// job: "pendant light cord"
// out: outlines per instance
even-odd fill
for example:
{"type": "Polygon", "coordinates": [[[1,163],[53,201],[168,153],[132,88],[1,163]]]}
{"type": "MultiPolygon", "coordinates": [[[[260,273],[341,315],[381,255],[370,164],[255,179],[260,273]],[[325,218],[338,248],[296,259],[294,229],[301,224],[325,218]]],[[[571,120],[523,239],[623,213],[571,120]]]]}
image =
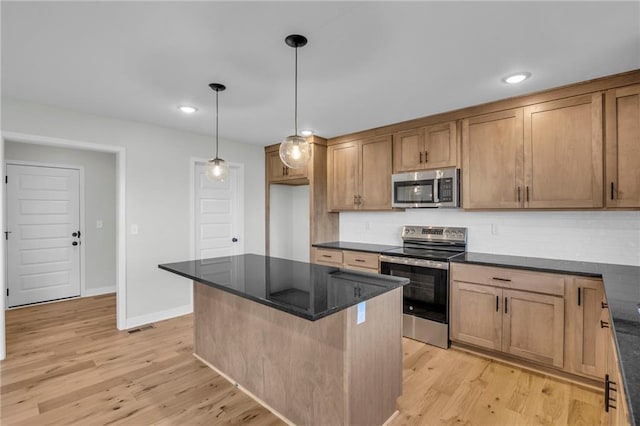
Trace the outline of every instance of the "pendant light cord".
{"type": "Polygon", "coordinates": [[[218,159],[218,97],[219,93],[216,89],[216,154],[215,159],[218,159]]]}
{"type": "Polygon", "coordinates": [[[297,92],[298,86],[297,82],[298,78],[298,48],[296,45],[295,50],[295,84],[294,95],[295,99],[294,104],[294,127],[295,131],[294,135],[298,136],[297,123],[297,92]]]}

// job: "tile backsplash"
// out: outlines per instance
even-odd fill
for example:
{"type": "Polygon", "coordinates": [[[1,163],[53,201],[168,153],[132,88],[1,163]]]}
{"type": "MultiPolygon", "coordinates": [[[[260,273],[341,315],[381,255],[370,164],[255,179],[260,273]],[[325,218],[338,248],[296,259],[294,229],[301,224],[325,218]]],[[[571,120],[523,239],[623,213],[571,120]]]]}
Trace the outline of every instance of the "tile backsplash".
{"type": "Polygon", "coordinates": [[[468,227],[468,251],[524,256],[633,265],[640,266],[640,211],[546,211],[472,212],[456,209],[408,209],[403,212],[346,212],[340,214],[340,241],[401,245],[400,233],[402,225],[431,225],[468,227]]]}

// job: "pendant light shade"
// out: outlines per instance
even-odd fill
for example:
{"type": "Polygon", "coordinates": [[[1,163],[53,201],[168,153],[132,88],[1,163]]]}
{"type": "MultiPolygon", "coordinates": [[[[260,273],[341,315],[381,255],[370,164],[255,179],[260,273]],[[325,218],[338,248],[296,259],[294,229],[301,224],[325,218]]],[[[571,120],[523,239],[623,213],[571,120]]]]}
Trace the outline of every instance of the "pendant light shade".
{"type": "Polygon", "coordinates": [[[293,34],[286,37],[285,41],[288,46],[295,48],[295,82],[294,97],[295,101],[294,108],[294,134],[285,138],[280,145],[279,154],[282,161],[287,167],[294,169],[304,167],[311,158],[310,145],[307,138],[298,135],[297,120],[297,53],[298,47],[302,47],[307,44],[307,40],[305,36],[293,34]]]}
{"type": "Polygon", "coordinates": [[[216,154],[215,158],[208,160],[207,164],[206,173],[207,178],[213,181],[224,182],[227,178],[229,174],[229,167],[227,162],[218,157],[218,148],[219,144],[218,137],[218,95],[220,91],[223,91],[227,88],[223,85],[218,83],[212,83],[208,86],[216,92],[216,120],[215,124],[216,132],[216,154]]]}

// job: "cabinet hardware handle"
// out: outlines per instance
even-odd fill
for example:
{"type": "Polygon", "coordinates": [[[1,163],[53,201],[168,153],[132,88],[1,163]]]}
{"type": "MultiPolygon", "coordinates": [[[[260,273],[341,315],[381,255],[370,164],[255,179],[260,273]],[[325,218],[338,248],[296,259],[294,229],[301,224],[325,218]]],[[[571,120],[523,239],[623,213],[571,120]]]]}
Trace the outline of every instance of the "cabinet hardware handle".
{"type": "Polygon", "coordinates": [[[329,258],[333,257],[331,255],[323,254],[322,257],[329,258]]]}
{"type": "Polygon", "coordinates": [[[421,151],[419,154],[419,162],[422,163],[422,155],[423,155],[421,151]]]}
{"type": "Polygon", "coordinates": [[[496,295],[496,312],[499,312],[499,296],[496,295]]]}
{"type": "Polygon", "coordinates": [[[604,309],[608,309],[608,303],[602,302],[601,303],[601,308],[604,309]]]}
{"type": "Polygon", "coordinates": [[[602,328],[609,328],[609,323],[602,320],[600,320],[601,329],[602,328]]]}
{"type": "Polygon", "coordinates": [[[353,204],[356,205],[357,205],[357,197],[355,194],[354,197],[353,204]]]}
{"type": "Polygon", "coordinates": [[[578,306],[581,306],[581,289],[582,288],[578,287],[578,306]]]}
{"type": "Polygon", "coordinates": [[[360,205],[362,204],[362,197],[361,195],[357,195],[357,204],[360,205]]]}
{"type": "Polygon", "coordinates": [[[520,202],[521,200],[521,189],[518,185],[517,190],[517,201],[520,202]]]}
{"type": "Polygon", "coordinates": [[[605,412],[609,412],[609,376],[607,373],[605,376],[604,395],[604,406],[605,412]]]}
{"type": "Polygon", "coordinates": [[[494,280],[506,282],[511,282],[511,279],[507,279],[496,277],[491,278],[494,280]]]}
{"type": "Polygon", "coordinates": [[[612,180],[611,185],[611,200],[614,200],[614,183],[612,180]]]}
{"type": "Polygon", "coordinates": [[[365,260],[361,259],[355,259],[356,262],[367,262],[365,260]]]}
{"type": "Polygon", "coordinates": [[[526,201],[529,202],[529,186],[526,186],[526,201]]]}
{"type": "Polygon", "coordinates": [[[509,313],[508,312],[508,299],[506,296],[504,302],[505,310],[505,314],[509,313]]]}
{"type": "Polygon", "coordinates": [[[284,168],[286,169],[286,174],[288,177],[289,173],[289,169],[290,171],[289,167],[284,168]]]}
{"type": "Polygon", "coordinates": [[[428,161],[428,151],[425,151],[425,163],[429,162],[428,161]]]}

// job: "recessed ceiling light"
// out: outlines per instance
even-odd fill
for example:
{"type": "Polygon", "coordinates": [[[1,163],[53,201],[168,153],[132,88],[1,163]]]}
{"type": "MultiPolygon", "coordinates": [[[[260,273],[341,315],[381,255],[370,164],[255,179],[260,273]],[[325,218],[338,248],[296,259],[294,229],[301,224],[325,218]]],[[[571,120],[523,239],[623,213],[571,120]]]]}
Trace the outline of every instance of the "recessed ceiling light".
{"type": "Polygon", "coordinates": [[[527,79],[531,76],[531,73],[527,72],[520,72],[508,76],[502,79],[503,82],[510,84],[516,84],[521,82],[527,79]]]}
{"type": "Polygon", "coordinates": [[[315,133],[311,130],[303,130],[300,132],[301,136],[308,137],[314,134],[315,133]]]}
{"type": "Polygon", "coordinates": [[[178,107],[182,112],[187,114],[191,114],[197,111],[198,110],[196,107],[183,105],[178,107]]]}

